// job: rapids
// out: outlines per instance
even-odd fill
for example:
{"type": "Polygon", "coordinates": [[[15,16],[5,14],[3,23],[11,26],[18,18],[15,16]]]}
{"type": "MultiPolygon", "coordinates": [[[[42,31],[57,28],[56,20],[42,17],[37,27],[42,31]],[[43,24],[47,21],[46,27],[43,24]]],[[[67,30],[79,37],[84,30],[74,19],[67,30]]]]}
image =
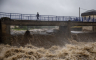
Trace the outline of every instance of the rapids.
{"type": "Polygon", "coordinates": [[[13,46],[1,44],[0,47],[0,60],[96,60],[96,42],[92,43],[89,43],[91,42],[84,44],[86,43],[80,42],[81,43],[77,42],[75,42],[79,44],[77,45],[67,44],[63,47],[57,46],[52,46],[52,47],[47,49],[43,48],[44,47],[39,48],[30,44],[25,45],[25,47],[21,47],[23,46],[19,47],[13,46]]]}
{"type": "Polygon", "coordinates": [[[96,43],[95,41],[96,37],[95,39],[96,34],[79,34],[77,35],[73,35],[71,39],[66,38],[63,36],[56,37],[55,35],[55,37],[52,35],[48,36],[47,34],[47,36],[43,35],[45,36],[41,35],[33,35],[27,38],[27,35],[26,38],[23,36],[15,36],[11,39],[14,41],[10,44],[12,45],[4,44],[0,44],[0,60],[96,60],[96,43]],[[27,42],[28,40],[28,44],[24,45],[21,45],[25,43],[21,43],[23,42],[27,42]],[[37,37],[39,38],[36,38],[37,37]]]}

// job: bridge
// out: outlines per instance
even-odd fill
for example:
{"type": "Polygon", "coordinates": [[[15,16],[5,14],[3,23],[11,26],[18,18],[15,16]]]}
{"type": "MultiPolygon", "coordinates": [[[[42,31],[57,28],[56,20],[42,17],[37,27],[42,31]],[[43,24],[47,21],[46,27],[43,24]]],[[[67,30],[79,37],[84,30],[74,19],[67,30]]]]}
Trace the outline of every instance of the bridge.
{"type": "Polygon", "coordinates": [[[79,19],[79,17],[71,16],[62,16],[48,15],[39,15],[39,19],[37,19],[36,14],[27,14],[13,13],[8,13],[0,12],[0,18],[3,17],[9,17],[10,19],[21,20],[32,20],[37,21],[35,20],[42,21],[68,21],[69,20],[74,21],[82,21],[80,17],[80,20],[79,19]]]}
{"type": "Polygon", "coordinates": [[[0,12],[0,20],[1,18],[0,23],[0,29],[1,27],[0,32],[2,36],[2,32],[4,34],[10,34],[10,25],[17,25],[21,26],[19,25],[26,26],[59,26],[59,33],[63,33],[67,35],[68,36],[70,36],[71,35],[70,30],[71,26],[93,26],[93,31],[96,31],[96,26],[95,28],[96,24],[96,21],[95,20],[91,20],[89,23],[89,20],[83,20],[81,16],[79,20],[79,17],[71,16],[61,16],[47,15],[41,15],[40,14],[39,19],[37,19],[36,14],[27,14],[13,13],[8,13],[0,12]]]}
{"type": "Polygon", "coordinates": [[[5,17],[12,19],[10,21],[8,20],[3,21],[3,23],[7,24],[8,25],[25,25],[29,26],[27,25],[36,26],[66,26],[69,21],[71,25],[82,26],[95,26],[96,24],[95,25],[96,20],[95,22],[96,19],[93,20],[93,19],[89,22],[88,18],[87,20],[84,20],[81,16],[79,20],[79,17],[71,16],[62,16],[48,15],[41,15],[40,14],[39,19],[37,19],[36,14],[27,14],[13,13],[8,13],[0,12],[0,18],[5,17]]]}

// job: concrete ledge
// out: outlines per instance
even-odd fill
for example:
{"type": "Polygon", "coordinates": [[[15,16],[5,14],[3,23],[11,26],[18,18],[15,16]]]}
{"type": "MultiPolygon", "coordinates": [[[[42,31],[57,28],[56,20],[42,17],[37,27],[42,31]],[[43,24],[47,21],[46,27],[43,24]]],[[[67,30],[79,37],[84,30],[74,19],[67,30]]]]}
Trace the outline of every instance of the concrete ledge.
{"type": "Polygon", "coordinates": [[[1,22],[8,25],[16,25],[29,26],[67,26],[69,24],[72,26],[96,26],[96,22],[80,22],[66,21],[41,21],[27,20],[5,20],[1,22]]]}

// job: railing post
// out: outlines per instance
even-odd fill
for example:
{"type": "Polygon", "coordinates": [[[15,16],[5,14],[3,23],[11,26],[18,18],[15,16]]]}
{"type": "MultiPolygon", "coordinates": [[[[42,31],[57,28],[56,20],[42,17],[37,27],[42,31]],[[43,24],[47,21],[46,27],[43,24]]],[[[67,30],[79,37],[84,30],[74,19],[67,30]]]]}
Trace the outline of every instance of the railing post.
{"type": "Polygon", "coordinates": [[[53,22],[53,18],[52,16],[52,20],[53,22]]]}
{"type": "Polygon", "coordinates": [[[39,20],[41,20],[41,16],[39,16],[39,20]]]}
{"type": "Polygon", "coordinates": [[[21,15],[21,21],[22,19],[22,13],[21,15]]]}
{"type": "Polygon", "coordinates": [[[89,23],[89,19],[88,17],[88,21],[89,23]]]}
{"type": "Polygon", "coordinates": [[[83,16],[82,18],[82,23],[83,21],[83,16]]]}
{"type": "Polygon", "coordinates": [[[44,21],[46,21],[46,17],[44,17],[44,21]]]}
{"type": "Polygon", "coordinates": [[[10,20],[11,18],[11,12],[10,14],[10,20]]]}
{"type": "Polygon", "coordinates": [[[29,21],[29,17],[28,15],[28,19],[29,21]]]}
{"type": "Polygon", "coordinates": [[[56,17],[56,22],[57,20],[57,15],[56,17]]]}
{"type": "Polygon", "coordinates": [[[72,18],[70,16],[70,21],[72,21],[72,18]]]}
{"type": "Polygon", "coordinates": [[[21,16],[19,14],[19,20],[21,16]]]}
{"type": "Polygon", "coordinates": [[[93,17],[93,21],[94,23],[94,19],[93,17]]]}
{"type": "Polygon", "coordinates": [[[45,18],[44,16],[44,20],[45,22],[45,18]]]}
{"type": "Polygon", "coordinates": [[[31,19],[31,14],[30,16],[30,21],[31,19]]]}
{"type": "Polygon", "coordinates": [[[49,20],[49,15],[48,17],[48,22],[49,20]]]}
{"type": "Polygon", "coordinates": [[[63,17],[63,22],[64,20],[64,15],[63,17]]]}
{"type": "Polygon", "coordinates": [[[59,22],[59,17],[58,20],[59,22]]]}

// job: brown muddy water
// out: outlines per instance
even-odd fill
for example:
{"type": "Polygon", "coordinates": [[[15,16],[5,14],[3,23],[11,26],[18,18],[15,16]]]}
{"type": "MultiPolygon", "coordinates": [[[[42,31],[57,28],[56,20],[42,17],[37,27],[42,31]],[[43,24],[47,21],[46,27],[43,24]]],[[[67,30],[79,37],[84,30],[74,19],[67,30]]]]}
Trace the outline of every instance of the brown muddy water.
{"type": "Polygon", "coordinates": [[[94,33],[86,33],[84,34],[73,34],[71,38],[70,39],[67,37],[63,35],[35,35],[23,36],[21,35],[17,36],[13,36],[11,39],[12,42],[11,45],[6,44],[5,46],[5,44],[1,44],[0,47],[0,60],[96,60],[96,36],[95,38],[96,34],[94,33]]]}

